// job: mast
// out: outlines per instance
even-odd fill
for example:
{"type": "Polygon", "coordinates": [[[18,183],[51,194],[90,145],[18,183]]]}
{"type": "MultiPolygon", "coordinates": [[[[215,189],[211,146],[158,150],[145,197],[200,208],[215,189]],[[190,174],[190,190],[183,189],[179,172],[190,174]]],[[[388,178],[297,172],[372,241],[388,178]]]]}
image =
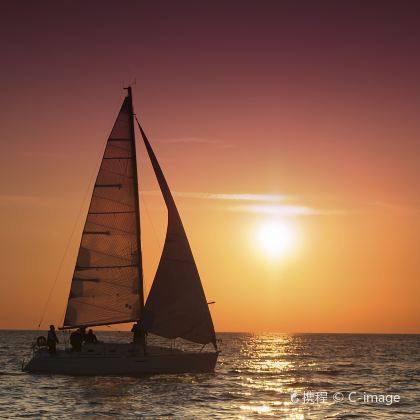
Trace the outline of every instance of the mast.
{"type": "Polygon", "coordinates": [[[140,312],[140,317],[141,319],[143,314],[144,308],[144,291],[143,272],[142,261],[141,238],[140,215],[139,194],[138,175],[137,162],[136,143],[135,139],[134,118],[134,114],[132,98],[132,89],[130,85],[126,89],[128,93],[129,103],[130,121],[130,125],[131,137],[133,140],[132,148],[133,146],[134,157],[133,162],[135,178],[135,187],[134,191],[136,208],[137,218],[136,217],[137,225],[137,237],[138,251],[139,273],[139,290],[140,312]]]}

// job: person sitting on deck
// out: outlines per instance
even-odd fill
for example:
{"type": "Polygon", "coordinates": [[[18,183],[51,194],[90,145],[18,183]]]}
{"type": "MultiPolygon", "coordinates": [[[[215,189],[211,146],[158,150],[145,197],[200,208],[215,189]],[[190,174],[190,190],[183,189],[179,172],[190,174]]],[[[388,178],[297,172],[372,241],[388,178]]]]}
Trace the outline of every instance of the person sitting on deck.
{"type": "Polygon", "coordinates": [[[47,338],[47,342],[48,348],[50,355],[55,355],[56,353],[56,344],[60,342],[59,341],[56,334],[54,325],[50,325],[50,328],[48,332],[47,338]]]}
{"type": "Polygon", "coordinates": [[[92,329],[89,329],[88,334],[86,334],[84,342],[87,343],[96,344],[98,341],[96,335],[94,334],[92,329]]]}
{"type": "Polygon", "coordinates": [[[72,350],[77,352],[81,350],[81,348],[83,340],[83,334],[81,328],[80,328],[75,331],[72,332],[70,336],[70,343],[72,347],[72,350]]]}
{"type": "Polygon", "coordinates": [[[146,340],[147,332],[141,328],[138,322],[134,324],[133,325],[131,332],[133,332],[133,344],[137,351],[141,349],[144,355],[146,355],[146,340]]]}
{"type": "Polygon", "coordinates": [[[85,342],[86,342],[87,333],[86,332],[86,327],[81,327],[79,328],[82,339],[82,343],[85,342]]]}

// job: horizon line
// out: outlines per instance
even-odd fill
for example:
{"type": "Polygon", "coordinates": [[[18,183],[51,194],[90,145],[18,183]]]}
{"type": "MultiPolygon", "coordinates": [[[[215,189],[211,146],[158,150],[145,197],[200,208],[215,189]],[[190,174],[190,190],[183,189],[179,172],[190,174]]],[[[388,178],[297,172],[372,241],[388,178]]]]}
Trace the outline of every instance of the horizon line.
{"type": "MultiPolygon", "coordinates": [[[[323,331],[317,332],[284,332],[265,330],[259,331],[216,331],[216,334],[267,334],[288,335],[311,334],[325,334],[348,335],[420,335],[420,331],[418,332],[327,332],[323,331]]],[[[48,330],[48,327],[44,328],[33,329],[21,328],[0,328],[0,332],[5,331],[19,331],[38,332],[48,330]]],[[[131,332],[128,330],[120,330],[98,329],[95,328],[96,331],[107,332],[131,332]]]]}

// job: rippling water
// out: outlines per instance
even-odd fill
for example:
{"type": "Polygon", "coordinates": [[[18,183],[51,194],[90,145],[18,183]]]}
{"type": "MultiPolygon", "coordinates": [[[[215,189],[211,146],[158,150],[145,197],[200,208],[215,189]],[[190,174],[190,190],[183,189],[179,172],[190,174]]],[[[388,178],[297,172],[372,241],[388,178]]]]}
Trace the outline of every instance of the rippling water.
{"type": "MultiPolygon", "coordinates": [[[[65,418],[105,416],[112,417],[148,417],[227,418],[268,417],[297,419],[314,418],[344,418],[411,419],[420,418],[420,335],[374,335],[300,334],[295,335],[224,333],[219,334],[222,351],[214,374],[159,375],[140,377],[74,377],[26,374],[20,371],[21,360],[28,357],[30,344],[39,333],[31,331],[0,331],[0,418],[27,417],[44,417],[65,418]],[[389,404],[362,400],[365,393],[372,395],[399,395],[400,401],[389,404]],[[355,403],[349,401],[349,392],[355,392],[351,396],[355,403]]],[[[129,340],[131,335],[124,333],[98,332],[98,338],[107,341],[129,340]]]]}

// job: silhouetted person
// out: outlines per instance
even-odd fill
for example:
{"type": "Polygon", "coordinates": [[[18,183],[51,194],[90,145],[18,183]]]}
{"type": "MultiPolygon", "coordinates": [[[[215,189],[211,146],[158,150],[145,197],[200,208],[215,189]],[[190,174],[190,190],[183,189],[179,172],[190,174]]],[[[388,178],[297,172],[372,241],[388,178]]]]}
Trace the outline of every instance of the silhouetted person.
{"type": "Polygon", "coordinates": [[[56,334],[54,325],[50,325],[50,328],[47,335],[47,344],[50,355],[55,355],[56,353],[56,344],[60,342],[59,341],[56,334]]]}
{"type": "Polygon", "coordinates": [[[86,342],[87,333],[86,332],[86,327],[80,327],[80,330],[79,328],[81,335],[82,339],[82,343],[85,342],[86,342]]]}
{"type": "Polygon", "coordinates": [[[72,332],[70,336],[70,342],[73,351],[80,351],[81,349],[82,344],[83,340],[83,334],[81,329],[80,328],[75,331],[72,332]]]}
{"type": "Polygon", "coordinates": [[[146,355],[146,340],[147,332],[140,327],[139,323],[135,323],[132,328],[131,330],[133,333],[133,342],[134,346],[137,351],[142,350],[143,354],[146,355]]]}
{"type": "Polygon", "coordinates": [[[94,334],[92,329],[89,329],[88,334],[86,334],[85,339],[85,343],[89,343],[96,344],[98,341],[96,335],[94,334]]]}

